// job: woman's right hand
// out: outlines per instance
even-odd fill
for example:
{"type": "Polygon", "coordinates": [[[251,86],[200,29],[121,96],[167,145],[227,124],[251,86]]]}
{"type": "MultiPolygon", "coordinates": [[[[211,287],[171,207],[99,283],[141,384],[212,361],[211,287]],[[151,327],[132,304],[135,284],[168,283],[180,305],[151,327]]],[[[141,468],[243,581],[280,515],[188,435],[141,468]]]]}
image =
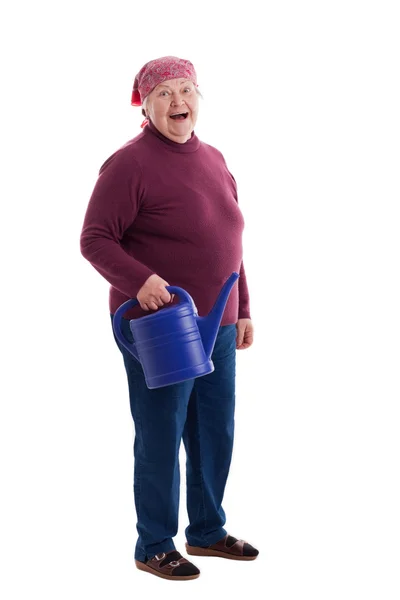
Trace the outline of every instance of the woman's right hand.
{"type": "Polygon", "coordinates": [[[146,281],[137,294],[137,298],[142,309],[146,311],[151,310],[158,310],[158,308],[173,301],[175,294],[170,294],[165,286],[169,286],[169,283],[154,273],[146,281]]]}

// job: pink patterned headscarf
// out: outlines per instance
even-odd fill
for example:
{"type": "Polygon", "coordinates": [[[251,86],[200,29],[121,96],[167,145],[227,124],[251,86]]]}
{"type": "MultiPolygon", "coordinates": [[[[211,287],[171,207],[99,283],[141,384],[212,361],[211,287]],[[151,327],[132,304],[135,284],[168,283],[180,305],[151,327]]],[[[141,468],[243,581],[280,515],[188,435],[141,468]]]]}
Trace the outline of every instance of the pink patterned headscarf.
{"type": "Polygon", "coordinates": [[[193,65],[190,61],[173,56],[167,56],[150,61],[143,66],[135,78],[131,100],[131,105],[136,106],[141,106],[143,101],[150,92],[159,84],[166,80],[178,78],[186,78],[191,81],[197,86],[197,76],[193,65]]]}

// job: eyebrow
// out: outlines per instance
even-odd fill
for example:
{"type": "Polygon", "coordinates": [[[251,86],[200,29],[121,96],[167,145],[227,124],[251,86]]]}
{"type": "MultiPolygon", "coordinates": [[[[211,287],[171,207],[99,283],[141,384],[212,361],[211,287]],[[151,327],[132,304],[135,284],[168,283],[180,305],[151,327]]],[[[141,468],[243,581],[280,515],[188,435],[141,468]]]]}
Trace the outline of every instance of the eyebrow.
{"type": "MultiPolygon", "coordinates": [[[[171,89],[170,86],[168,86],[164,84],[160,84],[156,87],[168,87],[166,88],[171,89]]],[[[181,80],[181,85],[182,85],[187,82],[191,82],[191,80],[183,80],[182,82],[181,80]]]]}

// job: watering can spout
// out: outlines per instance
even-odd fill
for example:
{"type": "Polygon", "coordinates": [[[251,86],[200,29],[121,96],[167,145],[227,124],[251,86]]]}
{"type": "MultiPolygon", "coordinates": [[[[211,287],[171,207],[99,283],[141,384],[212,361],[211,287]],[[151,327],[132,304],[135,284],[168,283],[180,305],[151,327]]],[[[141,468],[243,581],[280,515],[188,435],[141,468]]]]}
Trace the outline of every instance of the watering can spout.
{"type": "Polygon", "coordinates": [[[233,272],[226,282],[221,290],[217,299],[212,309],[206,317],[197,317],[197,323],[206,356],[210,360],[215,343],[219,327],[225,307],[233,286],[239,277],[238,272],[233,272]]]}

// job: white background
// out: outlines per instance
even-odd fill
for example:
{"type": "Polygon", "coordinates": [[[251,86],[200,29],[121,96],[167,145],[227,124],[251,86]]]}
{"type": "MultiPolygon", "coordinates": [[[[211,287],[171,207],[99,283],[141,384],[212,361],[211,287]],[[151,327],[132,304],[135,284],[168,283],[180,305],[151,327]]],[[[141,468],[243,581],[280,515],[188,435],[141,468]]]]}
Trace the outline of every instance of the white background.
{"type": "MultiPolygon", "coordinates": [[[[0,428],[1,460],[1,597],[8,600],[37,597],[43,600],[151,598],[263,597],[275,600],[399,599],[399,505],[400,296],[399,275],[399,22],[394,1],[170,2],[81,2],[20,2],[2,13],[1,139],[2,377],[0,428]],[[132,558],[136,535],[132,485],[133,435],[126,378],[121,356],[113,340],[108,309],[108,284],[79,253],[79,237],[85,211],[101,163],[122,144],[140,133],[141,110],[130,106],[133,78],[145,62],[170,53],[193,61],[204,98],[196,130],[199,138],[221,149],[239,186],[239,202],[245,218],[244,251],[256,340],[250,350],[238,352],[236,440],[232,467],[224,504],[229,532],[259,547],[260,557],[253,563],[198,558],[202,574],[196,582],[172,583],[137,571],[132,558]]],[[[177,548],[184,552],[185,502],[183,490],[177,548]]]]}

